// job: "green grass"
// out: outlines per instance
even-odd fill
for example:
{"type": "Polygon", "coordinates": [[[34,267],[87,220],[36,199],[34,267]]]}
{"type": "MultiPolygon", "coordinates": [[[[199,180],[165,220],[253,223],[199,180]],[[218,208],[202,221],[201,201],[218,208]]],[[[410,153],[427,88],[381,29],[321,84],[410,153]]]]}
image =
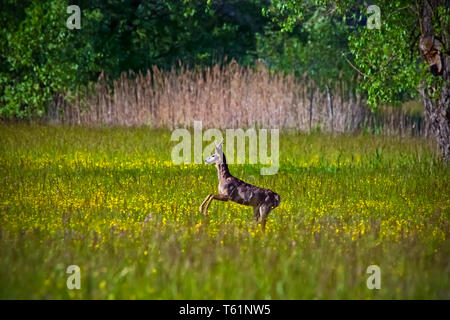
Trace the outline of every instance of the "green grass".
{"type": "Polygon", "coordinates": [[[280,134],[280,170],[276,176],[260,176],[258,165],[230,165],[231,172],[245,181],[272,189],[281,195],[282,204],[270,214],[265,235],[253,224],[251,208],[231,203],[213,202],[206,218],[200,215],[198,207],[205,197],[218,189],[215,167],[204,165],[173,165],[170,159],[171,143],[169,131],[115,128],[96,129],[2,124],[0,130],[0,298],[43,299],[357,299],[397,299],[450,298],[449,222],[450,208],[450,169],[440,162],[433,145],[425,140],[366,135],[280,134]],[[368,290],[366,268],[373,263],[381,268],[381,290],[368,290]],[[74,264],[81,268],[81,290],[68,290],[66,268],[74,264]]]}

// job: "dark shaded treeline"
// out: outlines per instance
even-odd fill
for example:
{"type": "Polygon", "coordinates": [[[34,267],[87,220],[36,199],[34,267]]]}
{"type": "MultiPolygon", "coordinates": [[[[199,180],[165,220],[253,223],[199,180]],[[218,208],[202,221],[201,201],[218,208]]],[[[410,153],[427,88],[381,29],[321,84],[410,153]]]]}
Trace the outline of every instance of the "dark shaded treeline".
{"type": "Polygon", "coordinates": [[[318,82],[331,80],[352,79],[353,72],[340,53],[348,50],[346,36],[347,26],[339,20],[326,18],[321,7],[313,7],[306,15],[305,23],[294,28],[292,32],[282,33],[270,15],[261,13],[271,4],[266,0],[215,0],[209,1],[197,0],[185,1],[175,0],[153,1],[127,0],[81,0],[76,3],[81,9],[81,30],[69,30],[65,24],[71,14],[67,12],[67,6],[72,4],[65,0],[39,1],[33,0],[5,0],[0,13],[0,108],[0,117],[10,117],[25,118],[44,114],[50,101],[57,96],[95,82],[102,71],[109,79],[114,79],[124,72],[145,72],[153,66],[164,69],[176,68],[181,64],[188,67],[203,67],[234,60],[245,66],[252,65],[257,61],[262,61],[272,69],[301,76],[306,72],[318,82]]]}

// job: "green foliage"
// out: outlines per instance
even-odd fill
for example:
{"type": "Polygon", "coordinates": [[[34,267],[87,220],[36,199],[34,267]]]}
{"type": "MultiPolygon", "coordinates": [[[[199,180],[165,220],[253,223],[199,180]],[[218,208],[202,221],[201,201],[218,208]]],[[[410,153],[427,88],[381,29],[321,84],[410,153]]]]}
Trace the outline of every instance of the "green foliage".
{"type": "Polygon", "coordinates": [[[73,90],[97,79],[102,70],[110,78],[115,78],[126,71],[145,72],[154,65],[165,68],[172,68],[180,62],[187,66],[208,65],[223,61],[226,56],[245,65],[251,63],[256,42],[254,34],[261,29],[266,20],[260,13],[263,0],[235,1],[172,0],[158,1],[106,0],[98,1],[86,0],[76,2],[81,10],[81,30],[69,30],[66,26],[67,14],[66,9],[69,4],[68,0],[24,1],[7,0],[0,14],[0,20],[5,27],[0,31],[1,50],[0,55],[0,117],[13,117],[23,118],[43,114],[52,98],[57,95],[65,95],[69,89],[73,90]]]}
{"type": "MultiPolygon", "coordinates": [[[[367,15],[366,11],[368,4],[356,4],[352,1],[325,1],[321,0],[311,1],[291,0],[285,1],[273,0],[269,11],[275,16],[274,20],[278,22],[283,30],[293,30],[296,24],[305,20],[305,15],[312,5],[323,5],[327,10],[330,20],[333,14],[343,17],[344,22],[352,28],[347,28],[348,44],[352,56],[348,55],[349,63],[353,63],[355,68],[362,78],[361,89],[367,92],[369,104],[376,108],[380,103],[390,103],[395,104],[409,99],[416,96],[419,83],[425,78],[428,83],[436,81],[428,72],[418,53],[419,22],[417,5],[408,0],[380,1],[376,3],[381,11],[381,29],[370,29],[365,26],[367,15]]],[[[442,21],[448,19],[448,15],[442,21]]],[[[445,11],[449,9],[441,8],[445,11]]]]}
{"type": "Polygon", "coordinates": [[[147,1],[113,0],[94,2],[87,0],[80,4],[84,13],[98,12],[100,17],[97,23],[89,27],[95,40],[94,49],[102,55],[102,68],[106,74],[115,77],[124,71],[145,71],[153,65],[166,68],[170,68],[181,62],[185,65],[193,66],[198,65],[211,65],[222,61],[225,56],[244,64],[251,62],[252,58],[247,55],[247,51],[254,47],[254,32],[260,28],[264,21],[260,14],[261,1],[214,1],[192,0],[182,1],[176,0],[154,1],[147,1]]]}
{"type": "Polygon", "coordinates": [[[281,32],[272,25],[266,27],[264,35],[258,36],[258,56],[264,59],[273,69],[295,74],[299,76],[306,74],[320,85],[324,85],[341,79],[349,83],[353,82],[355,73],[345,59],[342,54],[349,52],[347,37],[348,27],[340,17],[329,17],[326,8],[318,6],[307,7],[302,15],[304,22],[291,28],[286,27],[285,32],[281,32]]]}
{"type": "Polygon", "coordinates": [[[25,9],[21,13],[19,7],[14,5],[15,1],[8,1],[6,10],[1,12],[1,21],[7,21],[19,9],[17,16],[23,16],[23,18],[7,23],[1,33],[0,42],[2,49],[0,60],[0,116],[15,116],[21,118],[28,117],[35,114],[42,115],[46,105],[52,98],[54,93],[67,90],[77,71],[77,66],[74,62],[69,29],[59,27],[65,24],[66,1],[60,1],[43,2],[34,0],[24,5],[25,9]]]}
{"type": "MultiPolygon", "coordinates": [[[[381,29],[370,29],[364,26],[358,28],[348,37],[350,47],[354,60],[360,71],[364,75],[361,84],[362,89],[368,92],[368,103],[374,107],[381,103],[398,103],[415,97],[421,80],[427,76],[427,70],[421,61],[417,47],[418,31],[416,27],[418,18],[409,12],[407,5],[410,1],[386,1],[379,4],[381,11],[381,29]]],[[[360,15],[359,19],[364,18],[360,15]]]]}
{"type": "MultiPolygon", "coordinates": [[[[374,106],[385,102],[394,103],[416,96],[419,82],[425,78],[429,85],[439,80],[430,76],[418,55],[417,42],[419,32],[415,6],[406,0],[378,2],[381,12],[381,30],[365,28],[366,7],[347,1],[310,1],[290,0],[286,1],[242,0],[186,0],[142,1],[130,0],[78,1],[81,11],[81,30],[68,30],[66,26],[68,1],[6,0],[0,13],[0,21],[3,27],[0,32],[0,117],[24,118],[43,114],[51,99],[97,80],[101,71],[112,80],[127,71],[145,72],[154,65],[163,68],[175,68],[181,63],[190,67],[210,65],[223,62],[226,57],[246,66],[261,58],[271,69],[302,76],[306,73],[322,86],[342,79],[353,85],[357,72],[361,78],[360,89],[367,92],[369,103],[374,106]]],[[[435,26],[438,33],[447,33],[449,7],[438,9],[442,24],[435,26]]]]}

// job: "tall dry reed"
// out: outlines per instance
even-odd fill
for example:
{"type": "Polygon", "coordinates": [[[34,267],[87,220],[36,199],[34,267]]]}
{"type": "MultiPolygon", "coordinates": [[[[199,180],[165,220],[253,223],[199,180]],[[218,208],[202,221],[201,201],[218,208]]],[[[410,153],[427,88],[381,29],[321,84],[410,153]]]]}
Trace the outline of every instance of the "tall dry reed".
{"type": "Polygon", "coordinates": [[[265,65],[258,65],[254,68],[240,66],[234,62],[230,64],[197,70],[182,68],[165,71],[154,67],[145,74],[123,74],[111,84],[101,75],[93,92],[82,99],[77,95],[71,104],[60,98],[55,100],[48,112],[48,118],[51,122],[73,124],[134,126],[147,125],[157,128],[166,127],[170,129],[178,127],[191,127],[194,120],[201,120],[204,127],[227,128],[258,126],[268,128],[291,128],[307,132],[319,128],[324,131],[351,132],[364,128],[371,130],[379,130],[389,134],[428,135],[428,127],[422,120],[404,113],[400,110],[390,109],[378,114],[372,114],[361,96],[340,82],[333,88],[328,87],[320,91],[315,84],[306,77],[299,80],[290,75],[269,72],[265,65]]]}

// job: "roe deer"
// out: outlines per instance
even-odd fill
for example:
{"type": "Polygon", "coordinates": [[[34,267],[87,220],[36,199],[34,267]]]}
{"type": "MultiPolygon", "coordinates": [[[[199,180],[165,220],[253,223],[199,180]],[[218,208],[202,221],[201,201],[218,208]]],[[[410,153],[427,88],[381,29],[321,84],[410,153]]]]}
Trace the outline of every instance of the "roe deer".
{"type": "Polygon", "coordinates": [[[229,171],[225,156],[223,153],[223,141],[216,148],[216,152],[204,160],[208,164],[215,164],[217,169],[219,182],[218,189],[219,194],[211,194],[207,196],[200,206],[200,212],[205,216],[212,200],[229,201],[229,200],[237,203],[253,207],[254,217],[255,221],[261,224],[262,230],[265,231],[266,220],[271,210],[279,206],[281,200],[278,194],[268,189],[258,187],[247,183],[231,175],[229,171]]]}

